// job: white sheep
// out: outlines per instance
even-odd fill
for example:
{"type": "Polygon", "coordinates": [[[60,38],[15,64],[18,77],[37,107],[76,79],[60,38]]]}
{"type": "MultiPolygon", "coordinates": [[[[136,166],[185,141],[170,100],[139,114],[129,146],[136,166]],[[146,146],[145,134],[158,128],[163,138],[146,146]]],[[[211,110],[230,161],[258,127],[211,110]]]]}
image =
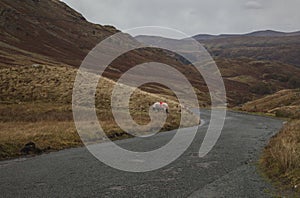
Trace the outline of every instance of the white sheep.
{"type": "Polygon", "coordinates": [[[163,102],[157,102],[152,105],[152,110],[155,111],[165,111],[163,112],[169,113],[169,107],[167,103],[163,102]]]}

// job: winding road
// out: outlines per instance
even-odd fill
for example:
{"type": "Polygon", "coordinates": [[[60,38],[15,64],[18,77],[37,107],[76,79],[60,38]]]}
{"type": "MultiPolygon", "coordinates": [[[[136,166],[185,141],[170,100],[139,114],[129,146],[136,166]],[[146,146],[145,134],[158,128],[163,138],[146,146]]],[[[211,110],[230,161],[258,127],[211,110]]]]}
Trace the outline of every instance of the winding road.
{"type": "MultiPolygon", "coordinates": [[[[209,111],[202,111],[201,118],[205,120],[205,124],[199,128],[197,135],[192,144],[182,156],[167,166],[158,170],[144,173],[133,173],[116,170],[102,163],[90,154],[86,148],[74,148],[30,158],[23,158],[0,162],[0,197],[271,197],[272,186],[261,178],[256,166],[259,155],[269,138],[279,131],[282,125],[282,121],[271,118],[232,112],[228,112],[222,133],[217,143],[211,152],[203,158],[198,157],[199,149],[209,123],[209,111]]],[[[117,141],[118,145],[135,150],[152,150],[165,144],[173,137],[176,131],[171,131],[158,134],[149,138],[145,141],[140,138],[135,138],[117,141]]]]}

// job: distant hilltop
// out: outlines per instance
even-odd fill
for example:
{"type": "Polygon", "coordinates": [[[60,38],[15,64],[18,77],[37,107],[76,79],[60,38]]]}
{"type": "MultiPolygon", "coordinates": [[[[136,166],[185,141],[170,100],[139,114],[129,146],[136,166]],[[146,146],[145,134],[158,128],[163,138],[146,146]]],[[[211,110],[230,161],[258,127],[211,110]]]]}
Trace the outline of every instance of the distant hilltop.
{"type": "Polygon", "coordinates": [[[240,37],[242,36],[259,37],[276,37],[295,36],[300,36],[300,31],[292,32],[283,32],[271,30],[263,30],[261,31],[256,31],[251,33],[243,34],[224,34],[216,35],[204,34],[200,34],[193,36],[194,39],[199,40],[206,40],[220,38],[240,37]]]}

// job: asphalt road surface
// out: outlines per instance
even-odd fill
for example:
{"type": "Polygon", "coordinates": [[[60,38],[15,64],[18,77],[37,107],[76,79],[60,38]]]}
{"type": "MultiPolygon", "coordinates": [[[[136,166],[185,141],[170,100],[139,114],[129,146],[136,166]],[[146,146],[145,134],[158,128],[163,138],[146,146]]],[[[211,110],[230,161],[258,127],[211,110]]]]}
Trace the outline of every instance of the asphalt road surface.
{"type": "MultiPolygon", "coordinates": [[[[256,165],[260,153],[271,136],[278,132],[282,125],[282,121],[265,117],[256,116],[232,112],[228,112],[224,127],[219,140],[211,152],[203,158],[198,157],[199,149],[209,123],[209,111],[204,111],[201,118],[205,120],[205,124],[199,128],[197,135],[192,144],[182,156],[172,163],[158,170],[144,173],[130,173],[111,168],[99,161],[84,148],[70,149],[30,158],[24,158],[0,162],[0,197],[271,197],[272,187],[260,175],[256,165]]],[[[147,141],[136,138],[128,139],[117,142],[120,146],[138,151],[143,150],[154,149],[163,145],[171,139],[176,132],[172,131],[159,134],[147,139],[147,141]]]]}

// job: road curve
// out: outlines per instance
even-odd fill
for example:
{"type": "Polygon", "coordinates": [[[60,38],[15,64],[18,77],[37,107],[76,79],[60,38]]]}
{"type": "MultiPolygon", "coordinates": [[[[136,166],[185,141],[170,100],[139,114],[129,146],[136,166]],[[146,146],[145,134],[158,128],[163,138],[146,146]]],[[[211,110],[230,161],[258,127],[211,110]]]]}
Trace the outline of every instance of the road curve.
{"type": "MultiPolygon", "coordinates": [[[[198,158],[198,152],[209,123],[209,111],[202,111],[201,118],[205,120],[205,124],[199,128],[197,135],[193,143],[181,157],[169,165],[156,171],[141,173],[132,173],[116,170],[105,165],[96,159],[84,148],[70,149],[30,158],[24,158],[0,162],[0,179],[1,197],[271,197],[268,193],[272,187],[259,176],[256,166],[259,154],[271,136],[278,132],[282,125],[282,121],[270,118],[231,112],[228,112],[223,130],[219,140],[211,152],[203,158],[198,158]]],[[[146,140],[135,138],[116,142],[121,146],[132,150],[141,151],[158,148],[170,140],[176,132],[172,131],[158,134],[146,140]]]]}

